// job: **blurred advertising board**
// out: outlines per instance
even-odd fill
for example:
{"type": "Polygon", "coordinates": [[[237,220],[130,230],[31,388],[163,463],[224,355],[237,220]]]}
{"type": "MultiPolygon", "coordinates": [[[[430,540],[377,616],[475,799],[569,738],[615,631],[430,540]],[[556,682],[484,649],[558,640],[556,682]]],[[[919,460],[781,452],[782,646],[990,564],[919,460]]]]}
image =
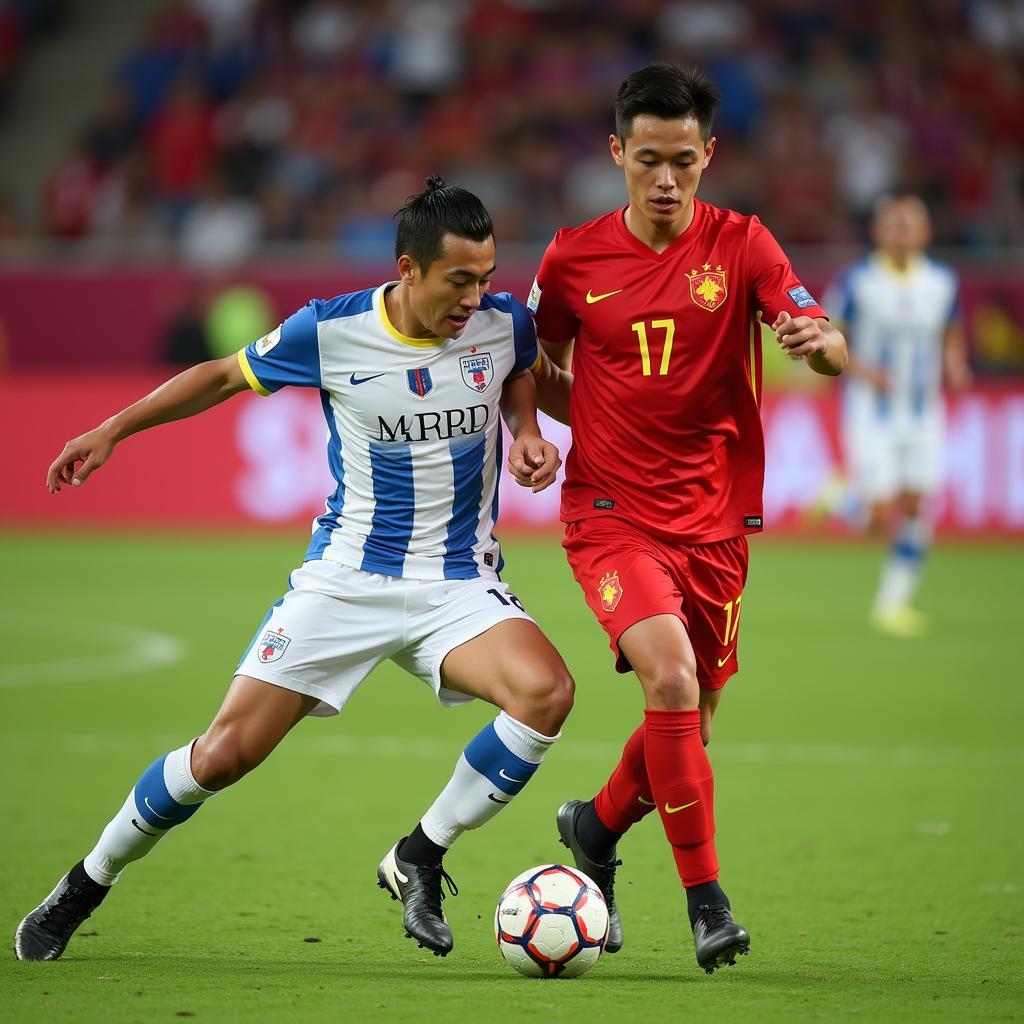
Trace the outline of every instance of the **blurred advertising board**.
{"type": "MultiPolygon", "coordinates": [[[[156,373],[112,375],[39,372],[0,376],[0,424],[10,452],[0,491],[0,524],[70,529],[86,525],[145,527],[266,527],[307,524],[323,510],[325,496],[333,490],[325,459],[326,429],[318,393],[293,389],[265,398],[244,394],[196,418],[163,426],[122,442],[110,463],[82,488],[51,496],[45,488],[46,468],[68,440],[150,390],[164,378],[156,373]]],[[[1024,384],[978,388],[949,400],[945,487],[934,506],[939,527],[951,533],[1024,536],[1024,384]]],[[[765,519],[767,532],[843,528],[843,518],[855,514],[843,485],[839,391],[831,388],[823,393],[784,392],[766,395],[763,406],[767,460],[765,519]]],[[[502,482],[500,528],[557,528],[558,495],[556,486],[535,496],[506,477],[502,482]]],[[[548,421],[544,429],[565,455],[570,443],[567,427],[548,421]]]]}

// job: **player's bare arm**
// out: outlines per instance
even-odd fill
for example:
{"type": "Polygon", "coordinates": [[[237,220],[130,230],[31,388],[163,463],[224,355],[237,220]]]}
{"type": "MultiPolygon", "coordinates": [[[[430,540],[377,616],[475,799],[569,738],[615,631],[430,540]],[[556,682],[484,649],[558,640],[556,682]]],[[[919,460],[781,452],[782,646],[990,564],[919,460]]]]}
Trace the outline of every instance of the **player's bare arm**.
{"type": "Polygon", "coordinates": [[[574,346],[574,340],[558,343],[539,338],[538,340],[540,348],[545,352],[554,365],[566,372],[571,372],[574,346]]]}
{"type": "Polygon", "coordinates": [[[787,311],[781,311],[772,325],[778,342],[788,356],[795,358],[804,358],[810,367],[819,374],[834,376],[841,374],[848,362],[847,346],[843,334],[826,319],[803,316],[794,318],[787,311]]]}
{"type": "Polygon", "coordinates": [[[972,376],[967,358],[967,343],[965,333],[960,321],[952,321],[946,329],[943,341],[943,358],[945,379],[950,388],[956,391],[966,390],[972,384],[972,376]]]}
{"type": "Polygon", "coordinates": [[[557,447],[543,438],[537,420],[537,391],[532,372],[526,370],[508,379],[505,383],[502,394],[502,414],[514,439],[509,451],[508,465],[517,482],[535,492],[543,490],[554,482],[561,461],[557,447]]]}
{"type": "Polygon", "coordinates": [[[192,367],[175,376],[137,402],[116,414],[95,428],[68,442],[48,470],[47,486],[50,493],[60,492],[62,484],[79,487],[92,473],[109,459],[117,443],[134,433],[164,423],[196,415],[249,387],[236,357],[232,355],[223,359],[208,361],[192,367]]]}
{"type": "Polygon", "coordinates": [[[538,359],[531,368],[536,384],[538,407],[549,416],[565,424],[569,424],[569,398],[573,382],[573,375],[550,358],[542,341],[538,359]]]}

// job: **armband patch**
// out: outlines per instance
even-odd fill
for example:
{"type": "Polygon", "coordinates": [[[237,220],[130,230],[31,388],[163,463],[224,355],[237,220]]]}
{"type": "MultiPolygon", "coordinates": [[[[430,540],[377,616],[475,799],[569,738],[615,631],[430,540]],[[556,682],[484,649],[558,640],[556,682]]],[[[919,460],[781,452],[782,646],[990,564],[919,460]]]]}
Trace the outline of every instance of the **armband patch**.
{"type": "Polygon", "coordinates": [[[787,294],[796,306],[798,308],[805,308],[811,306],[817,305],[816,301],[810,294],[805,287],[801,286],[788,290],[787,294]]]}
{"type": "Polygon", "coordinates": [[[538,309],[542,294],[542,290],[536,278],[535,278],[526,303],[527,309],[535,315],[538,309]]]}

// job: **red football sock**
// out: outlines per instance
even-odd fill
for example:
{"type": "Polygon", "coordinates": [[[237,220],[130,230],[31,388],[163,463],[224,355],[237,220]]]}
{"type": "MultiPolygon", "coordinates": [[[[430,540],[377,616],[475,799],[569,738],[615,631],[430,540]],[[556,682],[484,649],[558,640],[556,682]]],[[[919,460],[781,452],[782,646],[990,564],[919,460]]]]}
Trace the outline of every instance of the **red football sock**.
{"type": "Polygon", "coordinates": [[[713,773],[700,735],[700,710],[649,710],[645,712],[644,752],[648,776],[668,840],[672,846],[679,874],[686,888],[718,879],[718,863],[714,844],[713,773]]]}
{"type": "Polygon", "coordinates": [[[643,722],[627,741],[620,761],[606,784],[594,798],[595,810],[600,821],[612,832],[622,834],[656,807],[647,775],[644,748],[644,737],[645,727],[643,722]]]}

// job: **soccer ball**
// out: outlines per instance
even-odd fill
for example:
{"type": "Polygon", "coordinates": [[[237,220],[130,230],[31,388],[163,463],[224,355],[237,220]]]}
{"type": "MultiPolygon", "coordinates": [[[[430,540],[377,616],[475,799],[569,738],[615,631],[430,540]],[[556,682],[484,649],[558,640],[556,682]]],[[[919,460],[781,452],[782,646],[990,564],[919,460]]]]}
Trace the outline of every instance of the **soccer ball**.
{"type": "Polygon", "coordinates": [[[498,946],[505,960],[525,976],[546,978],[568,978],[581,976],[595,964],[604,950],[608,932],[608,911],[603,895],[598,887],[588,876],[576,869],[553,864],[534,867],[512,879],[498,903],[495,918],[495,932],[498,946]]]}

